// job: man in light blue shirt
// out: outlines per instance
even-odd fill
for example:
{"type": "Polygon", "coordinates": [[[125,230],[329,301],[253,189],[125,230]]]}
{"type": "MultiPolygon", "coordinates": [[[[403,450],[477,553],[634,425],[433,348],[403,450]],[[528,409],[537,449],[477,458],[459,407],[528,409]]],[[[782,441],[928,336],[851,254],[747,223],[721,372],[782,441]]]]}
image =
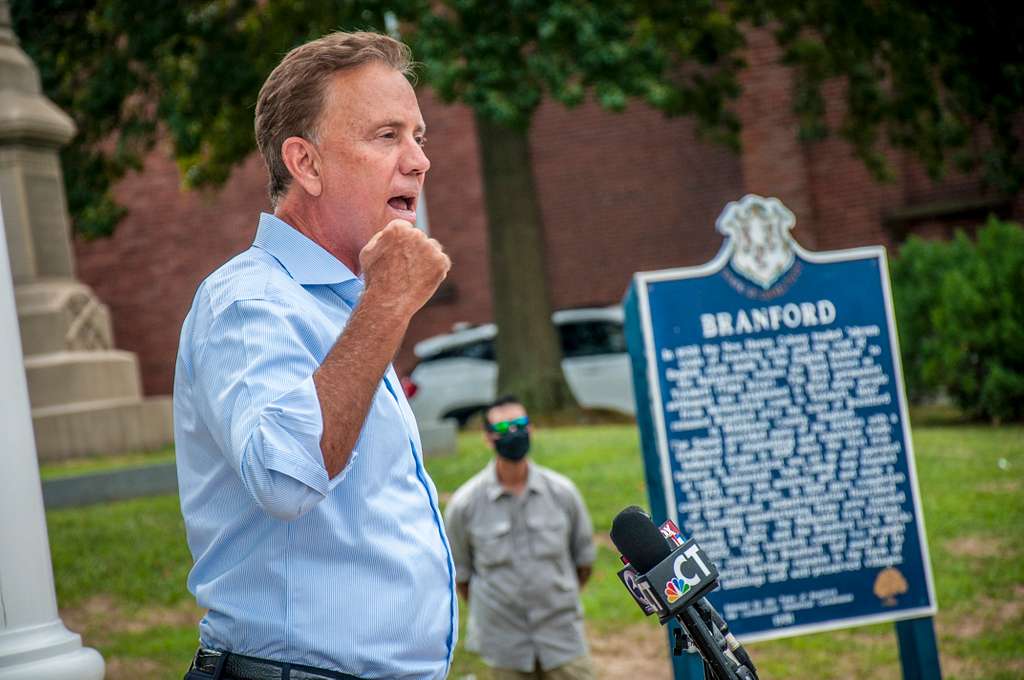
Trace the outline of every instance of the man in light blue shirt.
{"type": "Polygon", "coordinates": [[[422,149],[425,128],[408,74],[409,49],[388,37],[370,33],[335,33],[291,51],[263,84],[256,107],[256,138],[269,172],[274,215],[262,214],[253,246],[218,269],[200,285],[182,329],[174,388],[175,433],[181,505],[194,564],[187,584],[207,613],[200,624],[200,647],[187,678],[445,678],[458,631],[453,565],[437,502],[436,489],[424,469],[416,424],[391,364],[412,315],[430,298],[451,265],[438,244],[411,225],[429,163],[422,149]]]}

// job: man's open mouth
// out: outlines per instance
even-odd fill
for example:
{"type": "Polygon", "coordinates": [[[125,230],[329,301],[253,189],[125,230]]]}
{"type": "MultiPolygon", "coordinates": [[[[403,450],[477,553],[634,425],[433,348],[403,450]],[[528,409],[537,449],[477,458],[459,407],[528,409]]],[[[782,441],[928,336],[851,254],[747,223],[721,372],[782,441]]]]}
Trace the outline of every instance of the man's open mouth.
{"type": "Polygon", "coordinates": [[[416,199],[415,196],[396,196],[389,199],[388,202],[389,206],[397,210],[414,212],[416,199]]]}

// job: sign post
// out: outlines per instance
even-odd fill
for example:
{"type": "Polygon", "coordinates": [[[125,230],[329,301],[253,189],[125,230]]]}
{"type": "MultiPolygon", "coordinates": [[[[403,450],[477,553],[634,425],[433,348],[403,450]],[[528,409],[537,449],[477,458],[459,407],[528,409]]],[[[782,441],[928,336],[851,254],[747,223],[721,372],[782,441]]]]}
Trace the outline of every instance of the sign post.
{"type": "MultiPolygon", "coordinates": [[[[740,641],[747,642],[896,620],[905,678],[941,678],[932,619],[936,604],[919,497],[884,248],[876,247],[816,253],[803,250],[791,237],[794,215],[777,200],[750,195],[727,206],[716,223],[725,240],[717,256],[706,265],[636,274],[625,301],[627,341],[632,360],[638,419],[652,514],[656,522],[672,519],[687,537],[696,538],[719,567],[722,587],[709,597],[740,641]]],[[[700,661],[686,656],[675,661],[676,680],[703,678],[700,661]]]]}

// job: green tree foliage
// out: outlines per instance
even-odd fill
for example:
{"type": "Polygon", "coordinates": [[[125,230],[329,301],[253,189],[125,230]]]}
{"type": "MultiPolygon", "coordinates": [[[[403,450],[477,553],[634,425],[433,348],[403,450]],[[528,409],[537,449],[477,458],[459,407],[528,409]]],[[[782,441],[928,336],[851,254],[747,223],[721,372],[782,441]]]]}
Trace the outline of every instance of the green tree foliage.
{"type": "Polygon", "coordinates": [[[891,267],[905,373],[912,397],[919,398],[945,391],[965,413],[997,422],[1024,419],[1024,301],[1020,298],[1024,287],[1024,230],[1018,225],[991,219],[973,241],[961,231],[951,243],[929,242],[911,237],[891,267]]]}
{"type": "Polygon", "coordinates": [[[940,303],[941,284],[943,277],[966,258],[965,241],[960,240],[950,243],[911,236],[900,249],[899,256],[890,261],[890,271],[895,303],[895,312],[901,348],[903,374],[908,396],[913,403],[935,397],[938,386],[928,378],[925,368],[926,360],[935,355],[938,338],[934,332],[932,313],[940,303]]]}
{"type": "Polygon", "coordinates": [[[12,18],[23,46],[40,68],[45,92],[76,120],[80,132],[64,156],[73,223],[82,234],[110,234],[122,213],[108,192],[109,185],[137,164],[163,129],[189,185],[221,182],[253,148],[251,121],[256,89],[282,54],[297,43],[339,28],[384,28],[384,12],[394,12],[424,65],[425,81],[447,99],[465,101],[486,118],[511,127],[525,127],[544,96],[572,106],[591,93],[602,105],[618,111],[635,97],[671,114],[693,115],[711,137],[736,147],[738,124],[729,104],[739,93],[736,77],[742,66],[743,32],[751,25],[769,25],[798,75],[795,102],[804,139],[817,139],[828,134],[825,85],[833,79],[843,84],[839,132],[880,177],[889,173],[884,154],[885,143],[911,150],[936,175],[953,162],[966,168],[982,164],[993,186],[1015,192],[1024,180],[1019,124],[1024,99],[1024,15],[993,1],[938,3],[910,0],[850,4],[839,0],[747,0],[735,2],[640,0],[633,3],[520,0],[441,0],[298,2],[279,0],[12,0],[12,18]]]}
{"type": "Polygon", "coordinates": [[[893,171],[885,153],[886,145],[911,151],[937,179],[952,165],[961,170],[979,170],[995,189],[1013,193],[1024,183],[1024,161],[1020,148],[1024,85],[1024,13],[999,2],[930,2],[926,0],[883,0],[879,2],[842,2],[838,0],[753,0],[743,4],[742,13],[757,22],[772,25],[787,62],[798,70],[794,106],[801,119],[801,136],[809,140],[819,139],[831,132],[826,120],[827,81],[837,79],[844,87],[843,116],[838,131],[877,178],[889,178],[893,171]]]}
{"type": "Polygon", "coordinates": [[[256,95],[265,77],[289,48],[343,25],[383,27],[383,9],[378,2],[314,3],[269,2],[248,0],[12,0],[11,11],[14,28],[23,47],[37,65],[45,93],[75,120],[79,132],[62,154],[70,213],[77,232],[89,237],[110,235],[125,212],[110,193],[111,186],[129,170],[139,169],[144,156],[162,135],[170,144],[187,187],[218,185],[226,181],[235,165],[254,151],[253,118],[256,95]]]}
{"type": "Polygon", "coordinates": [[[445,100],[466,102],[482,117],[509,128],[526,129],[541,101],[547,96],[569,107],[582,103],[589,92],[605,108],[621,112],[632,98],[640,99],[668,113],[694,115],[704,130],[734,144],[739,122],[724,104],[739,93],[736,76],[742,64],[737,53],[744,43],[739,26],[717,3],[703,0],[682,3],[630,3],[533,0],[451,0],[441,3],[419,0],[409,18],[410,36],[418,58],[424,62],[426,79],[445,100]]]}

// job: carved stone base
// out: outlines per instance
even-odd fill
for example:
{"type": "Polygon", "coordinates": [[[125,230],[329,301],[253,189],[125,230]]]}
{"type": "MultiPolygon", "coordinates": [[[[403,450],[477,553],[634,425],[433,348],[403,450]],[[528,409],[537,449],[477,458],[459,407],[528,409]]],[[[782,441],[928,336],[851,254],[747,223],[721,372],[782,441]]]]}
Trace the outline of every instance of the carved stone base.
{"type": "Polygon", "coordinates": [[[16,286],[16,298],[37,449],[40,460],[53,460],[97,454],[137,451],[159,448],[173,441],[170,397],[145,399],[142,393],[137,357],[132,353],[114,349],[109,312],[88,287],[72,279],[48,279],[16,286]]]}
{"type": "Polygon", "coordinates": [[[117,453],[143,451],[161,448],[173,441],[172,401],[169,396],[89,402],[33,409],[32,414],[38,456],[42,462],[106,453],[117,453]]]}

